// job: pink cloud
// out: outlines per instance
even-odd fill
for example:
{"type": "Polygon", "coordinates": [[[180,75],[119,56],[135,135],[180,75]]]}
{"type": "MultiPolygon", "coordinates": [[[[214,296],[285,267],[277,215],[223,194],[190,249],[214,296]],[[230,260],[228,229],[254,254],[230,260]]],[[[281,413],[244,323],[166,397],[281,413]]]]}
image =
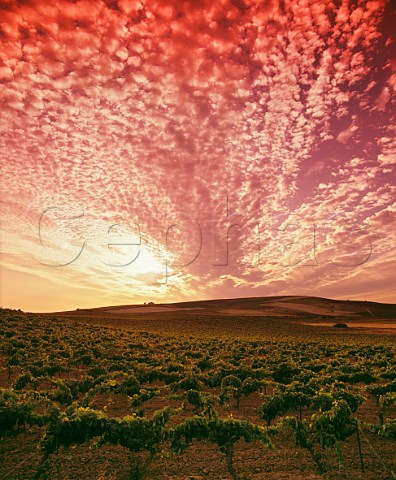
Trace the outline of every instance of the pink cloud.
{"type": "MultiPolygon", "coordinates": [[[[132,280],[136,298],[144,291],[144,281],[133,284],[133,266],[116,274],[98,261],[99,241],[111,222],[139,226],[144,236],[144,246],[163,265],[166,254],[185,264],[197,249],[198,223],[202,233],[202,249],[196,261],[185,267],[174,267],[168,284],[150,292],[160,297],[233,295],[235,290],[274,293],[302,282],[305,277],[320,290],[322,276],[336,286],[341,276],[330,261],[303,274],[299,266],[281,267],[288,252],[281,237],[292,241],[288,229],[283,236],[273,226],[278,213],[287,214],[284,220],[298,218],[305,224],[316,217],[328,226],[322,231],[322,258],[329,258],[338,221],[350,222],[356,212],[355,223],[366,222],[377,236],[379,256],[388,254],[385,224],[373,220],[390,206],[393,192],[388,169],[392,167],[391,96],[392,76],[375,76],[375,72],[388,68],[389,59],[380,53],[387,40],[381,31],[385,2],[370,2],[357,6],[346,1],[338,8],[331,2],[255,2],[197,2],[142,1],[94,2],[11,2],[1,14],[1,61],[0,75],[2,104],[0,150],[4,165],[4,228],[12,240],[8,252],[37,251],[37,223],[43,210],[54,205],[84,209],[86,216],[87,255],[82,255],[78,266],[57,272],[63,284],[77,281],[100,290],[127,291],[132,280]],[[227,230],[238,217],[240,224],[229,231],[230,265],[212,265],[227,253],[227,230]],[[166,233],[171,217],[178,219],[167,244],[166,233]],[[261,265],[252,265],[260,242],[263,253],[261,265]]],[[[7,268],[24,269],[34,276],[38,267],[34,261],[13,256],[7,268]]],[[[162,277],[148,265],[136,268],[144,278],[162,277]]],[[[310,251],[309,242],[301,240],[301,251],[292,251],[308,262],[310,251]]]]}

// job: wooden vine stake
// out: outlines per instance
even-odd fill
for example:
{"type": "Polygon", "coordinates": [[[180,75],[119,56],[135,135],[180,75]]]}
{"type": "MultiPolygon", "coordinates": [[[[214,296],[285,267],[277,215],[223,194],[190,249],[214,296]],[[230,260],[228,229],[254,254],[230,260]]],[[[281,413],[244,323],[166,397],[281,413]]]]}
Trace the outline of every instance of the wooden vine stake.
{"type": "Polygon", "coordinates": [[[358,446],[360,461],[361,465],[361,469],[364,474],[365,471],[363,457],[362,453],[360,437],[359,426],[358,420],[356,418],[356,427],[358,446]]]}

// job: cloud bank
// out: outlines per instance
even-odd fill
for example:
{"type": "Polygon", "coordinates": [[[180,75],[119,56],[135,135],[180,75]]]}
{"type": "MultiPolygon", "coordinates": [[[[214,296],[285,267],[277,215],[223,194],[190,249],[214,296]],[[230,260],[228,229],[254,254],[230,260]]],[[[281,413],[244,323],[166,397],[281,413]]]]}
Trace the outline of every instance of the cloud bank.
{"type": "Polygon", "coordinates": [[[174,301],[185,299],[292,293],[396,301],[391,286],[396,284],[394,269],[396,217],[395,186],[395,107],[396,67],[393,59],[392,4],[385,1],[257,1],[253,0],[191,1],[78,1],[1,1],[0,6],[1,76],[0,153],[2,161],[2,197],[3,265],[6,272],[20,272],[14,286],[8,287],[2,303],[15,305],[24,298],[18,284],[27,289],[36,281],[44,282],[42,297],[26,307],[45,310],[45,282],[58,285],[60,308],[153,300],[174,301]],[[85,293],[70,306],[70,292],[78,287],[85,293]]]}

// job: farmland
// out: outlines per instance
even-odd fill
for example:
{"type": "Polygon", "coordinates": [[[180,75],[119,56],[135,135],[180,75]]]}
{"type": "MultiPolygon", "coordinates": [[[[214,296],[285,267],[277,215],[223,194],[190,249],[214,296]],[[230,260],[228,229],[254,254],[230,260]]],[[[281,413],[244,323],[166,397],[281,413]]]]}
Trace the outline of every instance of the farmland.
{"type": "Polygon", "coordinates": [[[147,306],[122,306],[48,314],[34,314],[1,309],[0,392],[0,478],[15,479],[45,478],[58,479],[246,479],[395,479],[396,385],[395,306],[357,302],[342,302],[306,297],[273,297],[257,299],[242,299],[147,306]],[[343,323],[347,328],[334,328],[335,323],[343,323]]]}

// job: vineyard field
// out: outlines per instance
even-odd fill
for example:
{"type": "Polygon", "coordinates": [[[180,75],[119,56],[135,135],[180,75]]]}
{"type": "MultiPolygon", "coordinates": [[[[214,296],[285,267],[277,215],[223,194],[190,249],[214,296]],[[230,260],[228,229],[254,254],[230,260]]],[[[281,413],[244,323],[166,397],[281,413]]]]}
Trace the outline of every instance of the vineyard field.
{"type": "Polygon", "coordinates": [[[396,306],[361,302],[336,301],[306,297],[271,297],[143,306],[121,306],[47,314],[37,314],[1,308],[0,316],[0,479],[48,479],[251,480],[345,479],[390,480],[396,479],[396,306]]]}

